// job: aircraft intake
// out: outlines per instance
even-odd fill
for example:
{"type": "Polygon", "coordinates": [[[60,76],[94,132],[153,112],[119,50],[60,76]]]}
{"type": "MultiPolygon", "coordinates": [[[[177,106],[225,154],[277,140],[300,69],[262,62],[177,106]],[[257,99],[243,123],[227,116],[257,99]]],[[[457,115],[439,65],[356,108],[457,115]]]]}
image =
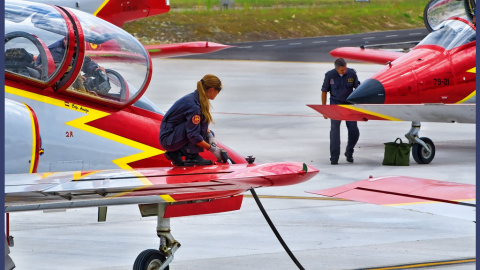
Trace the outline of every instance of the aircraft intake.
{"type": "Polygon", "coordinates": [[[347,101],[357,104],[381,104],[385,103],[385,89],[381,82],[375,79],[367,79],[356,89],[353,92],[347,99],[347,101]]]}

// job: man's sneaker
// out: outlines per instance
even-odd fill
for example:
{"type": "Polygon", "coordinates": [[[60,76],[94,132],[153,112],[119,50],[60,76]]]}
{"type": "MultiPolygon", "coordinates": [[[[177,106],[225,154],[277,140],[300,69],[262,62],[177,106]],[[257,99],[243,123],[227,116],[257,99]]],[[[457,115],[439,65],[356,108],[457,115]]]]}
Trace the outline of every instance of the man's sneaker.
{"type": "Polygon", "coordinates": [[[345,154],[347,162],[351,163],[355,162],[354,161],[353,155],[347,155],[346,151],[345,154]]]}
{"type": "Polygon", "coordinates": [[[332,160],[331,163],[331,165],[338,165],[338,160],[332,160]]]}
{"type": "Polygon", "coordinates": [[[211,165],[214,163],[210,160],[207,160],[202,158],[200,155],[196,154],[188,154],[186,157],[184,164],[186,166],[193,166],[195,165],[200,166],[207,165],[211,165]]]}
{"type": "Polygon", "coordinates": [[[177,166],[184,166],[184,161],[182,160],[182,156],[180,152],[181,151],[174,151],[172,152],[165,152],[164,154],[167,159],[171,161],[172,165],[177,166]]]}

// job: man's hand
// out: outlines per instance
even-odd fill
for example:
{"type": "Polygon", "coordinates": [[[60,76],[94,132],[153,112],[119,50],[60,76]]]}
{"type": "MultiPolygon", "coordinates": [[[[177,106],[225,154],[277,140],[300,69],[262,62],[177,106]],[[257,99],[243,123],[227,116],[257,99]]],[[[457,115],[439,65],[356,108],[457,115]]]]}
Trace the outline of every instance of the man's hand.
{"type": "Polygon", "coordinates": [[[222,149],[216,146],[212,145],[211,145],[210,149],[207,150],[209,151],[214,154],[214,155],[217,159],[218,160],[222,160],[221,153],[221,151],[222,149]]]}
{"type": "Polygon", "coordinates": [[[323,114],[324,119],[328,119],[328,117],[324,115],[323,114]]]}

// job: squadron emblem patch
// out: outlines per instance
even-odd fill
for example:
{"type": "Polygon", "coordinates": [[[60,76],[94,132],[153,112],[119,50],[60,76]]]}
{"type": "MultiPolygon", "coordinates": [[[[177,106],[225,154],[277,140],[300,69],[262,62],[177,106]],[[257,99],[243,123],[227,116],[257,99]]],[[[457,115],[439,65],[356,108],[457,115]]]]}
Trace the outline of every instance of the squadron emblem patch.
{"type": "Polygon", "coordinates": [[[196,125],[197,125],[199,124],[201,119],[200,115],[194,115],[192,118],[192,123],[196,125]]]}

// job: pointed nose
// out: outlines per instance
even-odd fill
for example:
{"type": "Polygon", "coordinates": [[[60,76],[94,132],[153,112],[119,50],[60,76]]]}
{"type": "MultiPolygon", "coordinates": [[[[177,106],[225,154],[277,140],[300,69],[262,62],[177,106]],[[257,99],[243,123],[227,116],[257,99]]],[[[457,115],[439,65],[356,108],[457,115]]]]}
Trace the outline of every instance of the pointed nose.
{"type": "Polygon", "coordinates": [[[381,82],[375,79],[367,79],[357,88],[350,95],[347,99],[347,101],[357,104],[383,104],[385,101],[385,89],[381,82]]]}

